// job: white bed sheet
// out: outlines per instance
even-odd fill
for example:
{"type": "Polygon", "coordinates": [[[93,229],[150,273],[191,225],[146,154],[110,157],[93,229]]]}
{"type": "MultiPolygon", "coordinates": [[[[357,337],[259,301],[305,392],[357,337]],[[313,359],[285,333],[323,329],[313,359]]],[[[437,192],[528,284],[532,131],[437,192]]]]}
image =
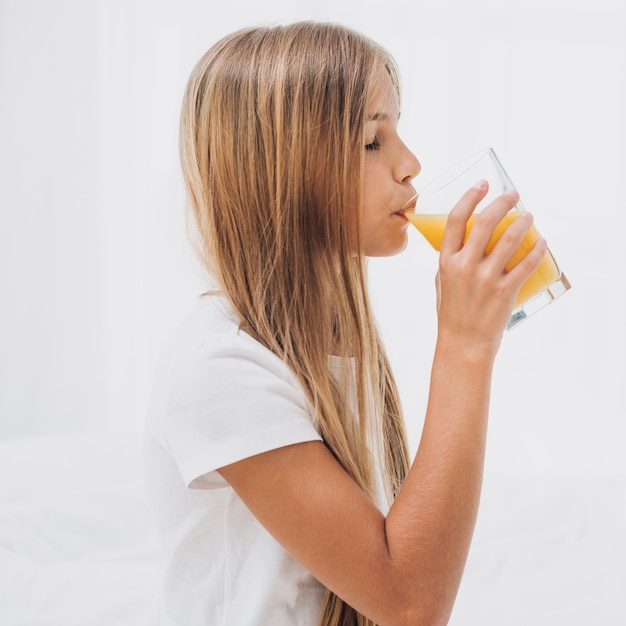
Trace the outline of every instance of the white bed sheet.
{"type": "Polygon", "coordinates": [[[149,626],[157,623],[159,585],[163,564],[152,518],[143,488],[139,451],[139,439],[135,437],[97,434],[46,437],[0,443],[0,623],[4,626],[149,626]]]}
{"type": "MultiPolygon", "coordinates": [[[[159,583],[164,564],[142,483],[139,437],[95,434],[72,435],[0,442],[0,623],[4,626],[157,626],[159,583]]],[[[626,586],[626,476],[575,477],[549,476],[508,476],[487,474],[477,529],[450,626],[626,626],[623,598],[626,586]]]]}

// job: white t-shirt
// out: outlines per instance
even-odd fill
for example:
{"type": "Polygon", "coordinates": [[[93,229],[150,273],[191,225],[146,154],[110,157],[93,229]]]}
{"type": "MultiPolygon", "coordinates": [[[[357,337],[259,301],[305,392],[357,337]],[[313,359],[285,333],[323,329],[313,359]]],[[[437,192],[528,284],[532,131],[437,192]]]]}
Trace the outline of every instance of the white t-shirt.
{"type": "Polygon", "coordinates": [[[165,349],[158,368],[146,427],[145,448],[146,481],[169,560],[164,580],[161,624],[171,626],[316,626],[324,597],[324,587],[270,536],[216,470],[244,458],[290,444],[321,439],[313,423],[306,396],[289,368],[275,355],[238,328],[226,299],[219,296],[205,296],[165,349]]]}

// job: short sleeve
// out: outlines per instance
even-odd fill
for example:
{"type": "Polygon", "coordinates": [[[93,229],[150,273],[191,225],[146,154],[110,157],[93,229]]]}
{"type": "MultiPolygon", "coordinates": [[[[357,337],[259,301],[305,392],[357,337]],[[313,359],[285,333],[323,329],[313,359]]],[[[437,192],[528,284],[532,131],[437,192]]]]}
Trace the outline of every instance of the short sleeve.
{"type": "Polygon", "coordinates": [[[165,409],[162,415],[162,429],[167,446],[187,486],[196,489],[211,489],[225,486],[225,482],[216,469],[260,453],[297,443],[322,439],[313,423],[309,404],[303,390],[289,368],[274,354],[245,333],[233,333],[206,341],[180,356],[170,369],[168,388],[164,390],[165,409]]]}

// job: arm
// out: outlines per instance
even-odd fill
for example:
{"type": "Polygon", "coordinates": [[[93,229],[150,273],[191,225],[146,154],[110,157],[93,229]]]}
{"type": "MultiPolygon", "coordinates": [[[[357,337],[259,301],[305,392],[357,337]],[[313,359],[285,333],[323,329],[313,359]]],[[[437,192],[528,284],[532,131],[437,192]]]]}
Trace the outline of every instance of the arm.
{"type": "Polygon", "coordinates": [[[539,263],[546,245],[542,242],[508,274],[503,270],[506,262],[519,243],[532,218],[520,218],[514,222],[488,257],[482,253],[494,227],[515,202],[514,197],[502,196],[479,216],[467,244],[463,245],[466,220],[486,190],[471,189],[451,214],[442,249],[439,275],[439,330],[432,371],[429,401],[421,442],[407,479],[386,518],[361,492],[321,442],[302,443],[260,454],[219,470],[267,530],[321,582],[337,593],[340,597],[381,626],[446,624],[456,596],[475,523],[482,478],[492,368],[502,333],[520,286],[539,263]]]}

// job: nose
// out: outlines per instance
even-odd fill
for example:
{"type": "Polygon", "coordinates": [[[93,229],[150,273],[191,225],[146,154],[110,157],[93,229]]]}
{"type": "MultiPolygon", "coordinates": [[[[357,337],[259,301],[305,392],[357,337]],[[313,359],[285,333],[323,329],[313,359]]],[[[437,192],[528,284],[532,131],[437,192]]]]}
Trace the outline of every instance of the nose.
{"type": "Polygon", "coordinates": [[[403,182],[409,182],[417,176],[421,170],[421,165],[419,161],[410,149],[403,144],[404,151],[398,166],[398,172],[399,174],[398,179],[403,182]]]}

